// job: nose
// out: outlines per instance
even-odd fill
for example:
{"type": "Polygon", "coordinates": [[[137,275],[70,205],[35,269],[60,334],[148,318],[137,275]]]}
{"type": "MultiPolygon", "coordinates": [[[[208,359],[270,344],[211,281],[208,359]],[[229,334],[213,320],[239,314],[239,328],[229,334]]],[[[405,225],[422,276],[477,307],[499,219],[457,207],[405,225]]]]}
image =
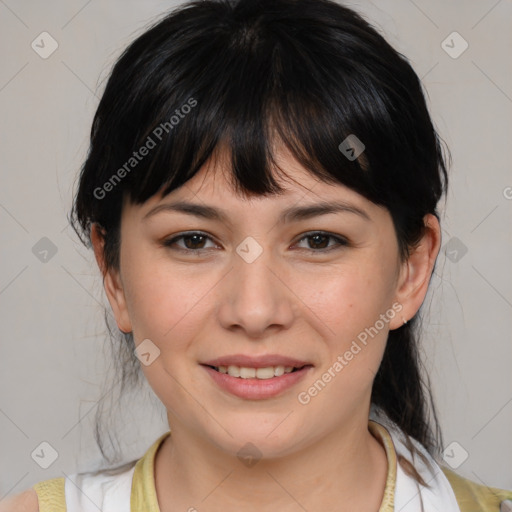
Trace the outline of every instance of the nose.
{"type": "Polygon", "coordinates": [[[290,274],[283,265],[279,265],[273,257],[270,249],[263,250],[253,239],[247,245],[241,244],[237,249],[237,253],[233,255],[233,266],[231,270],[223,281],[218,312],[218,318],[224,328],[232,331],[241,330],[246,338],[260,339],[266,336],[269,330],[288,329],[292,323],[297,310],[296,297],[291,289],[290,274]]]}

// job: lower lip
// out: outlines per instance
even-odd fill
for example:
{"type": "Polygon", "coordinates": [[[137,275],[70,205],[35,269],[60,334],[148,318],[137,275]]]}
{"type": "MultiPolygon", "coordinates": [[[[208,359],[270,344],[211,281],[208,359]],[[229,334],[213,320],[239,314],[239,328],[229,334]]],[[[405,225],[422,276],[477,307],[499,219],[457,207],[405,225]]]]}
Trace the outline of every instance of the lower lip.
{"type": "Polygon", "coordinates": [[[208,366],[202,365],[210,375],[215,382],[224,390],[240,398],[257,400],[271,398],[276,396],[295,385],[304,378],[313,367],[311,366],[306,366],[301,369],[294,372],[284,374],[281,376],[268,379],[259,379],[255,378],[245,379],[233,377],[228,374],[221,373],[208,366]]]}

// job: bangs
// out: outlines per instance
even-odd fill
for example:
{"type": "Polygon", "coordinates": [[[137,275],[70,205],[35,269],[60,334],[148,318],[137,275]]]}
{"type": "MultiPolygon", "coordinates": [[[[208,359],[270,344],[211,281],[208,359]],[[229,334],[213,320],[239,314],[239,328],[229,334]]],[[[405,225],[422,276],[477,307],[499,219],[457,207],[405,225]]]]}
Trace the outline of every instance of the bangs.
{"type": "Polygon", "coordinates": [[[193,60],[183,61],[184,68],[178,71],[182,78],[178,87],[169,77],[165,62],[160,69],[162,76],[155,75],[133,104],[133,108],[125,112],[124,126],[131,124],[136,130],[131,141],[127,140],[117,147],[127,147],[126,153],[117,155],[120,163],[142,147],[153,147],[145,158],[136,164],[124,186],[134,203],[142,203],[159,191],[165,195],[192,178],[204,164],[224,148],[230,156],[227,160],[234,190],[243,195],[279,193],[281,189],[274,178],[273,171],[285,172],[275,161],[275,150],[283,144],[300,164],[322,180],[364,190],[368,188],[368,176],[362,173],[360,161],[347,159],[337,147],[350,134],[359,133],[359,138],[366,139],[351,108],[353,101],[345,96],[342,104],[335,102],[340,91],[326,91],[327,77],[321,76],[321,71],[293,47],[281,49],[271,42],[255,49],[247,34],[229,35],[230,42],[224,36],[210,42],[204,55],[196,54],[193,60]],[[202,69],[200,75],[193,71],[198,68],[202,69]]]}

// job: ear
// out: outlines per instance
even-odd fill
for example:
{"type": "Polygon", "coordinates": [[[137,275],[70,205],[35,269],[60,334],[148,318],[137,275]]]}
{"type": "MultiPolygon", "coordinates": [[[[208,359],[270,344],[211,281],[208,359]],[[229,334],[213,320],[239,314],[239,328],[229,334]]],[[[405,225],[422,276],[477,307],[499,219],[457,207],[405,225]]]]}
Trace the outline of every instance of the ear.
{"type": "Polygon", "coordinates": [[[132,332],[132,327],[127,308],[122,282],[118,271],[113,269],[108,268],[105,260],[104,247],[106,231],[97,223],[93,223],[91,227],[91,240],[94,250],[95,257],[103,277],[103,283],[106,294],[114,314],[118,327],[122,332],[127,333],[132,332]]]}
{"type": "Polygon", "coordinates": [[[427,293],[428,287],[438,253],[440,248],[441,236],[441,232],[439,222],[436,216],[432,214],[427,214],[424,218],[425,229],[424,234],[416,247],[412,249],[408,259],[402,264],[397,285],[396,297],[396,301],[402,305],[402,309],[390,323],[390,330],[398,328],[415,315],[421,306],[427,293]]]}

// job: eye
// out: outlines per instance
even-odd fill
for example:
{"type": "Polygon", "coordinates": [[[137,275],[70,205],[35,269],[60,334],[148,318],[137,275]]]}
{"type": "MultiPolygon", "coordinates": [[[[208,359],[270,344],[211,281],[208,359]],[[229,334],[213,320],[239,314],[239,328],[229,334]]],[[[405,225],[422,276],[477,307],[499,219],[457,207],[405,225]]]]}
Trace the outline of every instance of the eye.
{"type": "Polygon", "coordinates": [[[341,246],[347,246],[348,242],[345,238],[338,236],[325,232],[318,231],[308,233],[299,240],[299,242],[306,240],[310,240],[315,248],[306,247],[305,250],[312,252],[325,252],[333,250],[338,248],[341,246]],[[334,240],[335,244],[330,246],[326,246],[326,242],[328,244],[329,239],[334,240]]]}
{"type": "MultiPolygon", "coordinates": [[[[181,234],[177,236],[163,241],[161,245],[185,252],[198,252],[209,249],[205,244],[208,241],[214,241],[211,237],[201,232],[191,232],[181,234]],[[183,240],[184,246],[177,243],[183,240]]],[[[307,240],[312,241],[313,248],[310,247],[302,248],[310,252],[326,252],[349,244],[345,238],[325,232],[318,231],[308,233],[299,240],[299,243],[307,240]],[[329,240],[335,241],[334,245],[329,245],[329,240]]]]}
{"type": "Polygon", "coordinates": [[[185,247],[177,245],[177,249],[186,252],[198,252],[201,250],[209,249],[204,247],[205,240],[212,240],[212,238],[205,234],[200,232],[188,232],[190,233],[185,233],[170,239],[162,241],[164,246],[174,248],[173,246],[177,244],[177,242],[183,240],[185,247]]]}

